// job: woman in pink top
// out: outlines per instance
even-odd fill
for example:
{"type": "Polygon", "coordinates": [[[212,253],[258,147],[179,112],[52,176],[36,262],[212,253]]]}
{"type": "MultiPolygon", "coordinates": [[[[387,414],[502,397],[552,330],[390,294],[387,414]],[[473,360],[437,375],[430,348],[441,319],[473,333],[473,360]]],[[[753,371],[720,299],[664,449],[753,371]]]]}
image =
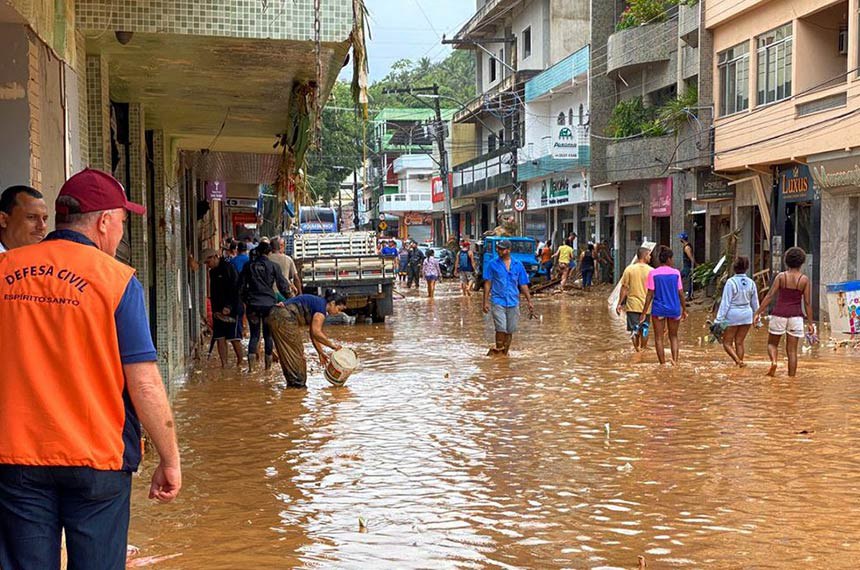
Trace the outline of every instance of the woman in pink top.
{"type": "Polygon", "coordinates": [[[774,376],[777,368],[778,349],[782,337],[786,335],[786,352],[788,359],[789,377],[796,376],[798,357],[798,344],[804,336],[804,310],[808,321],[807,329],[810,335],[814,334],[810,279],[800,270],[806,260],[806,253],[802,248],[792,247],[785,252],[784,260],[787,270],[778,274],[771,288],[762,302],[754,317],[754,321],[758,322],[774,297],[777,296],[777,301],[772,311],[769,325],[768,350],[771,363],[767,376],[774,376]]]}
{"type": "Polygon", "coordinates": [[[665,358],[663,340],[664,329],[668,330],[673,365],[677,364],[679,359],[679,348],[678,331],[680,323],[687,318],[686,305],[682,279],[679,271],[673,267],[673,251],[667,247],[662,246],[658,255],[660,266],[649,273],[646,282],[647,294],[644,309],[640,318],[640,324],[645,321],[650,307],[654,332],[654,342],[660,364],[665,364],[665,358]]]}
{"type": "Polygon", "coordinates": [[[434,249],[429,249],[427,252],[427,256],[423,262],[422,269],[423,274],[428,286],[428,294],[429,298],[434,298],[435,290],[436,283],[440,277],[441,273],[440,263],[435,257],[434,249]]]}

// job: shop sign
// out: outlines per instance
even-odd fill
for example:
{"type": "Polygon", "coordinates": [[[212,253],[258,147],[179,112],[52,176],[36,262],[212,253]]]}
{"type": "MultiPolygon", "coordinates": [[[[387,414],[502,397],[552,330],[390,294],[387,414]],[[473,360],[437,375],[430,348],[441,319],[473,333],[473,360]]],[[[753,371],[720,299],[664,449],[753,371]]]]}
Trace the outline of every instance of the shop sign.
{"type": "Polygon", "coordinates": [[[591,200],[590,189],[586,180],[578,177],[559,178],[545,179],[539,182],[530,183],[528,193],[528,208],[534,209],[589,202],[591,200]]]}
{"type": "Polygon", "coordinates": [[[823,189],[829,189],[852,186],[856,187],[860,187],[860,164],[858,164],[858,158],[848,158],[829,161],[810,166],[811,174],[813,180],[816,187],[823,189]]]}
{"type": "MultiPolygon", "coordinates": [[[[432,198],[432,202],[437,203],[444,202],[444,191],[442,183],[442,176],[431,178],[432,198]]],[[[453,174],[449,174],[449,193],[453,188],[453,174]]]]}
{"type": "Polygon", "coordinates": [[[551,154],[554,159],[578,159],[578,128],[574,126],[553,126],[553,134],[551,154]]]}
{"type": "Polygon", "coordinates": [[[257,199],[239,199],[231,198],[226,200],[227,206],[232,207],[250,208],[255,209],[257,208],[257,199]]]}
{"type": "Polygon", "coordinates": [[[779,170],[779,190],[785,202],[810,201],[813,199],[813,192],[814,184],[809,172],[809,168],[805,165],[793,165],[793,166],[779,170]]]}
{"type": "Polygon", "coordinates": [[[699,185],[697,191],[697,200],[703,201],[706,200],[717,200],[730,199],[734,197],[734,191],[732,187],[728,185],[728,180],[709,173],[701,172],[699,178],[699,185]]]}
{"type": "Polygon", "coordinates": [[[227,197],[226,183],[219,181],[210,181],[205,183],[205,189],[206,199],[209,201],[225,201],[227,197]]]}
{"type": "Polygon", "coordinates": [[[405,225],[409,226],[418,225],[428,225],[432,223],[432,216],[427,214],[419,213],[412,212],[405,215],[403,219],[405,225]]]}
{"type": "Polygon", "coordinates": [[[498,207],[499,211],[504,212],[511,211],[513,208],[513,194],[505,191],[506,192],[500,192],[498,200],[498,207]]]}
{"type": "Polygon", "coordinates": [[[671,215],[672,195],[672,177],[647,183],[650,191],[651,205],[651,217],[668,217],[671,215]]]}

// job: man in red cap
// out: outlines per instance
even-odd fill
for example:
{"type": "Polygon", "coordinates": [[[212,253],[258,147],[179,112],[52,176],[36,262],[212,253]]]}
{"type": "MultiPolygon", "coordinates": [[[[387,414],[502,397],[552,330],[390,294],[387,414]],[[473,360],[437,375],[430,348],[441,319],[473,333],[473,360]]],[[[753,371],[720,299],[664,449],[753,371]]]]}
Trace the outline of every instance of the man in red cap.
{"type": "Polygon", "coordinates": [[[4,352],[4,370],[0,378],[0,567],[18,570],[60,568],[60,531],[65,530],[70,568],[117,570],[125,568],[131,479],[141,460],[141,424],[147,431],[161,459],[152,476],[149,497],[165,503],[175,499],[181,486],[180,462],[172,415],[157,364],[142,289],[132,268],[114,259],[128,212],[145,215],[145,207],[129,202],[120,183],[108,174],[88,168],[67,180],[56,199],[56,229],[40,243],[17,248],[0,257],[0,323],[0,345],[9,349],[4,352]],[[21,350],[12,349],[24,338],[40,340],[21,350]]]}

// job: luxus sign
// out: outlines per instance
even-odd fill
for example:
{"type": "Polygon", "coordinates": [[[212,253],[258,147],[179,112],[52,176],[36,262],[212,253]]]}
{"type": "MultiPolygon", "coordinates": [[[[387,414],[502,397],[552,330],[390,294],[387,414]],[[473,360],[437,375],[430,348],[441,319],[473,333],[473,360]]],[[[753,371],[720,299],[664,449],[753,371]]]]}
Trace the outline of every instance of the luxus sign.
{"type": "Polygon", "coordinates": [[[551,154],[553,158],[560,159],[578,159],[578,129],[573,126],[554,126],[551,154]]]}

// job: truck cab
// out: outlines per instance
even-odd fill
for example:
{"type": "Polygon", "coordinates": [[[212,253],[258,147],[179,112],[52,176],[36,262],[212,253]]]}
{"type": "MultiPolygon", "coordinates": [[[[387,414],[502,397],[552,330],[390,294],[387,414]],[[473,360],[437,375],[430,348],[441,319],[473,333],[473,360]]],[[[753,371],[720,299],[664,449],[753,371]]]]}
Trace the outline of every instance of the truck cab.
{"type": "Polygon", "coordinates": [[[476,260],[480,266],[477,271],[480,283],[484,265],[499,257],[496,248],[499,241],[506,240],[512,244],[511,257],[522,263],[532,282],[545,276],[545,271],[541,266],[536,254],[537,244],[536,240],[530,237],[520,236],[509,237],[499,236],[490,236],[484,238],[479,244],[479,253],[476,260]]]}

